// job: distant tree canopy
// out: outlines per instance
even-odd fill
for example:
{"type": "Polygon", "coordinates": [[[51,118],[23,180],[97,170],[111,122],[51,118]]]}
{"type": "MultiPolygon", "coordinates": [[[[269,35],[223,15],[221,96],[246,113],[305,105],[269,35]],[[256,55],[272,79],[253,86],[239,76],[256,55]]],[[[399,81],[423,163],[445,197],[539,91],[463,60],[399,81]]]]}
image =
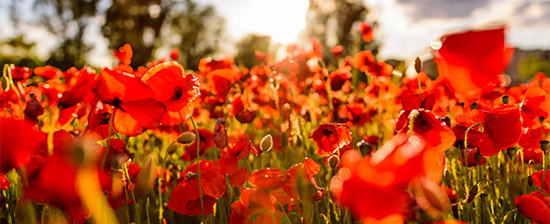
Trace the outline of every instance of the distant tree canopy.
{"type": "MultiPolygon", "coordinates": [[[[12,63],[33,61],[33,63],[21,64],[27,66],[47,64],[63,69],[67,69],[72,66],[81,67],[88,65],[86,58],[97,42],[92,39],[98,37],[88,34],[100,32],[108,41],[109,49],[117,49],[127,43],[131,44],[134,51],[132,62],[133,67],[144,65],[149,61],[154,60],[156,50],[165,49],[180,48],[180,62],[187,68],[196,69],[200,58],[218,52],[220,39],[224,31],[225,20],[217,15],[213,7],[200,5],[193,0],[112,0],[110,6],[108,1],[94,0],[33,0],[33,18],[22,18],[18,16],[25,3],[17,0],[11,0],[11,21],[15,27],[19,27],[23,24],[38,27],[44,27],[58,39],[58,44],[46,61],[41,61],[32,55],[33,43],[24,43],[23,32],[7,42],[20,42],[17,54],[9,55],[1,55],[6,57],[5,62],[12,63]],[[21,60],[21,52],[25,52],[25,60],[21,60]]],[[[7,50],[2,52],[11,53],[7,50]]]]}

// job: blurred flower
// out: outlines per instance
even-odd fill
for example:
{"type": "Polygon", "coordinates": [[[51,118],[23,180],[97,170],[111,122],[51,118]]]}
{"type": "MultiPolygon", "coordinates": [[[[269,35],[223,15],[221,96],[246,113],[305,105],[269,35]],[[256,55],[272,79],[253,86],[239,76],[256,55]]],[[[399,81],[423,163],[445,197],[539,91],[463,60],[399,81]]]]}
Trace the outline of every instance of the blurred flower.
{"type": "Polygon", "coordinates": [[[514,198],[514,202],[517,208],[519,213],[524,216],[533,221],[533,223],[550,223],[550,216],[547,214],[550,214],[550,198],[545,196],[539,191],[537,191],[527,194],[521,196],[517,196],[514,198]]]}
{"type": "Polygon", "coordinates": [[[114,56],[118,59],[119,63],[123,64],[128,65],[131,63],[131,59],[133,56],[133,52],[131,47],[130,44],[125,44],[117,50],[114,51],[114,56]]]}
{"type": "Polygon", "coordinates": [[[364,22],[360,22],[358,28],[358,29],[362,36],[362,39],[366,42],[371,42],[373,39],[373,29],[371,25],[364,22]]]}
{"type": "Polygon", "coordinates": [[[341,124],[328,123],[320,125],[307,137],[314,140],[317,146],[316,150],[319,155],[324,156],[335,154],[337,154],[339,150],[342,154],[346,149],[352,148],[351,144],[352,140],[351,132],[345,125],[341,124]]]}
{"type": "Polygon", "coordinates": [[[500,150],[508,148],[518,143],[522,134],[522,124],[520,111],[518,107],[509,105],[511,106],[501,106],[493,108],[490,112],[479,110],[472,110],[471,115],[472,121],[477,122],[483,122],[483,132],[481,136],[481,140],[479,143],[479,147],[480,153],[484,156],[491,156],[497,154],[500,150]]]}

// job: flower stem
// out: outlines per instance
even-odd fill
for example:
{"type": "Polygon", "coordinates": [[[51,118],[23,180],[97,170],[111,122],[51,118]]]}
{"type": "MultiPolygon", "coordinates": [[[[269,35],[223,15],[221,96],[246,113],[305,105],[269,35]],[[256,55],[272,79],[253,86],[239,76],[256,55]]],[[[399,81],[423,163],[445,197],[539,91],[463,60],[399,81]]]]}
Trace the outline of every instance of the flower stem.
{"type": "Polygon", "coordinates": [[[190,117],[194,130],[195,130],[197,145],[197,171],[199,182],[199,193],[200,197],[201,209],[203,217],[203,219],[205,214],[204,209],[204,204],[202,194],[202,188],[201,184],[202,178],[201,180],[200,163],[200,136],[194,120],[192,116],[190,117]]]}

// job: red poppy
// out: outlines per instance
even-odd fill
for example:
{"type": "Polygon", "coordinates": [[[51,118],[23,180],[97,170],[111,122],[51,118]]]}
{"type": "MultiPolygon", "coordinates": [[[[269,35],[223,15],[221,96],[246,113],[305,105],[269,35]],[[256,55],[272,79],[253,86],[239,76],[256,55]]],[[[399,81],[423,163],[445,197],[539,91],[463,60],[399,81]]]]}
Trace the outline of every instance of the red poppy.
{"type": "Polygon", "coordinates": [[[162,103],[166,108],[166,112],[160,122],[165,125],[175,125],[184,122],[192,113],[192,107],[191,102],[195,100],[200,94],[199,86],[200,86],[198,78],[191,74],[185,75],[183,67],[176,62],[164,62],[152,68],[142,77],[142,81],[150,87],[156,94],[154,99],[162,103]]]}
{"type": "Polygon", "coordinates": [[[545,196],[540,191],[536,191],[529,194],[518,196],[514,198],[514,202],[517,208],[519,213],[524,216],[533,221],[533,223],[543,223],[547,224],[550,223],[550,216],[547,214],[550,214],[550,198],[545,196]]]}
{"type": "Polygon", "coordinates": [[[234,224],[250,224],[254,223],[261,224],[271,224],[280,223],[283,213],[279,210],[281,205],[286,205],[292,202],[290,198],[277,190],[273,191],[259,189],[241,188],[241,194],[238,201],[234,202],[231,206],[232,210],[230,217],[229,223],[234,224]]]}
{"type": "Polygon", "coordinates": [[[550,170],[546,170],[544,176],[544,189],[542,189],[543,175],[543,171],[541,170],[532,174],[531,176],[535,185],[542,191],[547,194],[550,194],[550,170]]]}
{"type": "Polygon", "coordinates": [[[222,118],[218,118],[214,127],[213,135],[213,139],[215,143],[218,148],[225,148],[227,145],[228,147],[228,139],[227,132],[226,121],[222,118]]]}
{"type": "Polygon", "coordinates": [[[5,191],[9,188],[10,184],[11,184],[9,180],[4,173],[0,173],[0,189],[5,191]]]}
{"type": "Polygon", "coordinates": [[[524,127],[528,127],[532,126],[533,122],[538,122],[539,117],[548,118],[550,111],[550,97],[545,91],[538,87],[533,87],[528,89],[524,96],[524,99],[521,105],[521,109],[523,120],[524,127]]]}
{"type": "MultiPolygon", "coordinates": [[[[198,138],[200,142],[199,149],[200,147],[200,155],[203,155],[206,149],[208,149],[214,146],[213,135],[213,133],[205,129],[198,129],[199,134],[198,138]]],[[[197,143],[196,138],[194,142],[189,145],[185,147],[185,151],[183,152],[182,159],[186,161],[190,161],[196,158],[197,158],[197,143]]],[[[195,129],[190,132],[195,133],[195,129]]]]}
{"type": "Polygon", "coordinates": [[[374,63],[374,56],[371,51],[359,51],[353,58],[353,66],[358,69],[362,72],[366,72],[369,71],[369,65],[373,63],[374,63]]]}
{"type": "Polygon", "coordinates": [[[519,108],[515,106],[500,106],[494,108],[490,111],[473,110],[471,113],[472,120],[476,123],[483,122],[483,131],[479,145],[479,148],[481,155],[490,156],[497,154],[501,150],[511,147],[520,141],[522,133],[522,127],[521,116],[519,108]]]}
{"type": "MultiPolygon", "coordinates": [[[[469,122],[461,122],[457,124],[456,124],[452,127],[452,131],[453,131],[456,138],[454,145],[456,147],[460,147],[464,146],[465,136],[466,132],[468,129],[472,124],[469,122]]],[[[468,133],[468,144],[467,142],[468,147],[477,147],[479,143],[481,140],[482,135],[481,131],[479,131],[478,127],[473,127],[475,128],[470,129],[468,133]]]]}
{"type": "Polygon", "coordinates": [[[352,138],[350,130],[345,125],[341,124],[336,124],[331,123],[327,124],[322,124],[317,127],[307,138],[313,139],[317,145],[316,150],[319,155],[324,156],[335,154],[337,154],[339,150],[341,154],[343,151],[351,147],[352,138]]]}
{"type": "Polygon", "coordinates": [[[177,49],[173,49],[170,53],[170,58],[173,60],[178,60],[180,55],[180,50],[176,48],[177,49]]]}
{"type": "Polygon", "coordinates": [[[232,83],[239,80],[240,78],[239,74],[232,69],[219,69],[211,71],[207,75],[207,83],[212,94],[216,95],[220,101],[225,101],[225,99],[230,90],[232,83]]]}
{"type": "Polygon", "coordinates": [[[251,186],[266,190],[272,190],[277,189],[281,187],[287,183],[290,179],[290,174],[283,174],[279,169],[273,168],[262,168],[264,169],[259,169],[253,172],[250,176],[248,181],[251,186]]]}
{"type": "Polygon", "coordinates": [[[464,158],[463,154],[461,151],[462,162],[463,166],[467,166],[470,167],[480,165],[480,166],[485,164],[486,162],[485,156],[484,158],[483,155],[480,159],[479,164],[476,160],[475,156],[479,151],[480,150],[476,147],[474,147],[472,148],[468,147],[467,152],[467,163],[466,160],[464,158]]]}
{"type": "Polygon", "coordinates": [[[358,29],[362,36],[362,39],[366,42],[371,42],[373,39],[373,29],[371,25],[364,22],[360,22],[358,28],[358,29]]]}
{"type": "Polygon", "coordinates": [[[123,64],[128,65],[131,63],[131,59],[133,56],[133,52],[131,47],[130,44],[125,44],[117,50],[114,51],[114,56],[118,59],[119,63],[123,64]]]}
{"type": "Polygon", "coordinates": [[[247,158],[249,155],[250,151],[256,150],[255,149],[250,140],[245,140],[247,139],[238,137],[240,138],[231,137],[229,140],[227,147],[222,148],[221,153],[221,157],[235,159],[240,159],[247,158]]]}
{"type": "MultiPolygon", "coordinates": [[[[542,139],[540,122],[536,122],[532,127],[527,128],[523,128],[523,133],[518,143],[523,149],[524,154],[523,158],[525,163],[528,163],[529,160],[534,160],[535,163],[542,163],[542,158],[543,152],[541,148],[539,143],[542,139]]],[[[543,128],[544,133],[548,133],[548,126],[544,125],[543,128]]]]}
{"type": "Polygon", "coordinates": [[[225,177],[226,173],[229,177],[229,184],[236,187],[240,187],[245,183],[248,178],[249,174],[247,170],[244,168],[238,168],[238,161],[237,159],[225,158],[221,158],[217,160],[220,167],[220,171],[225,177]]]}
{"type": "Polygon", "coordinates": [[[289,168],[285,173],[289,175],[290,177],[288,181],[282,188],[285,193],[289,196],[296,199],[300,199],[299,194],[298,196],[297,182],[304,178],[297,178],[300,176],[305,177],[305,180],[307,180],[308,185],[312,187],[312,195],[306,195],[307,200],[319,201],[326,194],[326,190],[323,188],[318,186],[313,176],[317,174],[320,170],[320,166],[312,159],[307,158],[303,163],[296,164],[289,168]]]}
{"type": "Polygon", "coordinates": [[[330,49],[330,51],[335,57],[340,57],[342,54],[344,50],[344,47],[342,45],[338,45],[333,47],[330,49]]]}
{"type": "Polygon", "coordinates": [[[446,35],[441,38],[442,45],[440,49],[436,51],[435,58],[441,78],[446,80],[446,84],[457,93],[472,97],[478,94],[482,89],[491,84],[500,85],[499,76],[505,67],[510,53],[506,51],[504,28],[501,28],[463,32],[450,34],[446,35]]]}
{"type": "Polygon", "coordinates": [[[88,118],[88,125],[86,128],[85,132],[92,132],[96,134],[98,139],[97,140],[105,139],[105,138],[109,137],[109,132],[111,136],[114,135],[114,131],[109,131],[110,126],[109,124],[110,116],[113,116],[113,110],[112,106],[106,105],[100,101],[96,101],[98,102],[94,105],[93,105],[89,113],[88,118]]]}
{"type": "Polygon", "coordinates": [[[329,80],[331,87],[332,90],[335,91],[341,90],[343,85],[345,84],[345,82],[351,79],[352,75],[349,70],[343,69],[339,69],[335,71],[332,71],[329,75],[329,80]]]}
{"type": "Polygon", "coordinates": [[[10,68],[13,81],[16,82],[25,82],[32,74],[32,70],[27,67],[22,67],[16,66],[10,68]]]}
{"type": "Polygon", "coordinates": [[[66,79],[66,83],[67,89],[59,100],[59,104],[66,108],[71,107],[79,103],[84,99],[87,98],[91,101],[93,97],[92,91],[96,84],[95,78],[96,74],[95,70],[94,70],[89,67],[85,67],[78,72],[70,79],[66,79]]]}
{"type": "MultiPolygon", "coordinates": [[[[408,124],[410,119],[414,119],[413,128],[414,133],[423,136],[426,141],[439,152],[443,152],[452,146],[456,138],[453,132],[449,128],[446,124],[439,119],[431,112],[423,109],[413,110],[407,117],[408,121],[404,123],[408,124]]],[[[399,131],[399,133],[407,133],[410,127],[408,125],[399,131]]]]}
{"type": "Polygon", "coordinates": [[[38,76],[42,77],[46,80],[51,79],[58,78],[62,76],[62,72],[59,69],[48,65],[48,66],[34,68],[34,74],[38,76]]]}
{"type": "MultiPolygon", "coordinates": [[[[175,212],[183,215],[194,216],[198,215],[202,213],[199,190],[198,170],[197,163],[193,163],[182,172],[183,179],[176,188],[173,189],[167,207],[171,209],[175,212]]],[[[219,168],[210,161],[205,160],[200,162],[201,178],[201,184],[202,196],[204,205],[205,215],[213,214],[213,206],[216,202],[216,199],[222,196],[226,190],[225,177],[220,173],[219,168]]]]}
{"type": "Polygon", "coordinates": [[[12,118],[0,118],[0,173],[6,172],[27,162],[30,156],[38,150],[46,140],[46,133],[36,130],[27,121],[16,120],[12,118]]]}
{"type": "Polygon", "coordinates": [[[202,74],[206,74],[214,70],[221,69],[226,69],[231,68],[233,63],[234,63],[234,58],[231,56],[227,56],[220,60],[215,60],[211,58],[202,58],[199,63],[198,69],[202,74]]]}

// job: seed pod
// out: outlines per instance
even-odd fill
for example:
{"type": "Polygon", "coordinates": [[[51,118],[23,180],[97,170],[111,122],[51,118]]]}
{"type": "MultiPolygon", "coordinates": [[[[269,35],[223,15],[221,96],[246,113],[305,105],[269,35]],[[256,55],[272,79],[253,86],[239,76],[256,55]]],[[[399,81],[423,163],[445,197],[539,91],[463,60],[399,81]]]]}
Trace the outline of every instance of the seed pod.
{"type": "Polygon", "coordinates": [[[177,142],[183,144],[189,144],[196,140],[196,134],[191,132],[184,132],[177,138],[177,142]]]}
{"type": "Polygon", "coordinates": [[[502,96],[502,101],[504,104],[508,104],[509,100],[509,97],[507,95],[503,95],[505,96],[502,96]]]}
{"type": "Polygon", "coordinates": [[[469,191],[466,198],[466,203],[471,203],[475,198],[478,192],[478,186],[476,185],[474,185],[469,191]]]}

